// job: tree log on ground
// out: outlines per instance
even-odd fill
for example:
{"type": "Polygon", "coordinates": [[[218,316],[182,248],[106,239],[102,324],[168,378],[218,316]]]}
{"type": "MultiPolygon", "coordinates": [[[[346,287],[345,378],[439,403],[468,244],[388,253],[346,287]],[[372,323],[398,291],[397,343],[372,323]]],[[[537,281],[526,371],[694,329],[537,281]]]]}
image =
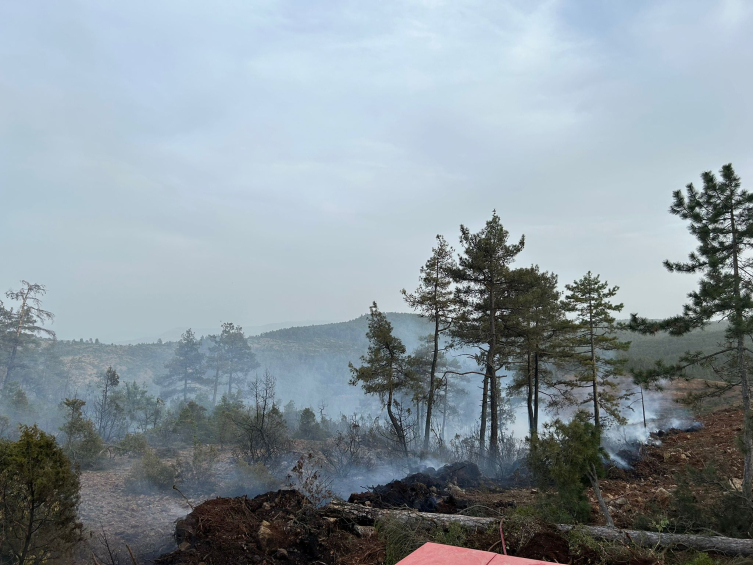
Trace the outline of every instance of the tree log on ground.
{"type": "MultiPolygon", "coordinates": [[[[615,542],[620,542],[645,547],[675,547],[733,555],[753,556],[753,540],[714,536],[707,536],[663,533],[612,528],[600,526],[576,526],[560,524],[555,526],[561,531],[566,532],[576,528],[597,539],[615,542]]],[[[458,524],[469,530],[485,530],[500,523],[498,518],[475,517],[452,514],[425,513],[408,510],[392,510],[380,509],[334,501],[323,510],[329,516],[349,518],[360,525],[372,525],[379,519],[390,518],[414,525],[422,525],[428,528],[439,526],[446,527],[452,524],[458,524]]]]}

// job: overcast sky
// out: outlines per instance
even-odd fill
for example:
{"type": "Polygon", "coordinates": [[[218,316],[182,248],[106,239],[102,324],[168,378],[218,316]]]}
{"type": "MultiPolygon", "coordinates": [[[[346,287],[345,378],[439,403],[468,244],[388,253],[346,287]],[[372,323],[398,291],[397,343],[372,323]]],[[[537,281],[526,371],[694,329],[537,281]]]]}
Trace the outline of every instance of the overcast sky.
{"type": "Polygon", "coordinates": [[[175,327],[213,327],[226,320],[250,326],[285,321],[352,319],[366,311],[373,299],[385,310],[406,310],[398,290],[412,288],[439,232],[456,244],[460,223],[479,229],[495,208],[514,239],[524,233],[528,241],[519,263],[557,272],[563,285],[591,270],[620,287],[626,311],[659,317],[677,312],[694,280],[662,270],[662,259],[683,259],[694,243],[682,223],[667,213],[672,191],[698,179],[701,172],[732,162],[748,188],[753,190],[753,3],[745,1],[516,2],[452,0],[161,2],[2,2],[0,12],[0,289],[16,287],[20,278],[48,285],[47,307],[58,316],[53,327],[62,338],[97,337],[110,341],[153,335],[175,327]]]}

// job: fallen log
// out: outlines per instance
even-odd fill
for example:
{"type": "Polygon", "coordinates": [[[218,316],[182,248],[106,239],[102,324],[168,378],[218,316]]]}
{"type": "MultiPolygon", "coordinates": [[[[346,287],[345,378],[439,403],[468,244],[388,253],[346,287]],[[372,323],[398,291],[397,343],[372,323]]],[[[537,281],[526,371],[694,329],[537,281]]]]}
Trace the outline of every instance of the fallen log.
{"type": "MultiPolygon", "coordinates": [[[[644,547],[675,547],[732,555],[753,556],[753,540],[714,536],[706,536],[682,534],[674,534],[632,530],[596,526],[556,524],[560,531],[567,532],[575,528],[597,539],[634,545],[644,547]]],[[[414,525],[420,525],[429,528],[440,526],[446,527],[452,524],[458,524],[471,531],[485,530],[499,524],[499,519],[448,514],[427,513],[408,510],[391,510],[374,508],[337,501],[333,501],[324,509],[325,515],[348,518],[360,525],[370,526],[380,519],[388,518],[414,525]]]]}

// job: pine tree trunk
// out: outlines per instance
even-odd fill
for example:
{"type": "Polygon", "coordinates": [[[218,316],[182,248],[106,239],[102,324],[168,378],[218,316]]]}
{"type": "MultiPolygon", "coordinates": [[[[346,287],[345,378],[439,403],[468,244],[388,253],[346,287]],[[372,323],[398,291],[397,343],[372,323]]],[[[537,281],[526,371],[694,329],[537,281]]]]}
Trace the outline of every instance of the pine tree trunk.
{"type": "Polygon", "coordinates": [[[448,405],[448,378],[449,377],[445,376],[446,381],[445,382],[445,389],[443,403],[443,412],[441,432],[441,437],[442,445],[444,445],[445,439],[445,433],[446,421],[448,405]]]}
{"type": "MultiPolygon", "coordinates": [[[[744,461],[742,491],[747,500],[753,499],[753,415],[751,411],[750,390],[745,359],[745,352],[744,335],[738,334],[737,339],[737,354],[738,372],[741,384],[744,416],[743,431],[743,451],[744,461]]],[[[739,254],[736,225],[734,212],[730,213],[732,237],[732,251],[734,282],[734,290],[736,302],[734,323],[739,327],[743,324],[744,318],[739,268],[739,254]]]]}
{"type": "Polygon", "coordinates": [[[529,429],[529,435],[532,439],[534,436],[534,408],[533,406],[534,388],[530,350],[527,354],[527,366],[526,370],[527,376],[527,405],[529,429]]]}
{"type": "Polygon", "coordinates": [[[213,396],[212,403],[213,401],[213,406],[216,406],[216,399],[218,388],[220,374],[219,373],[219,366],[216,370],[216,372],[213,385],[213,396]]]}
{"type": "Polygon", "coordinates": [[[393,396],[393,388],[390,386],[388,394],[387,412],[392,425],[398,438],[398,442],[406,457],[408,456],[408,450],[404,431],[397,419],[394,415],[392,410],[393,396]]]}
{"type": "Polygon", "coordinates": [[[607,506],[604,500],[600,489],[597,472],[594,464],[591,464],[591,468],[587,475],[590,481],[599,505],[601,511],[605,518],[607,523],[607,527],[613,528],[614,524],[607,506]]]}
{"type": "Polygon", "coordinates": [[[480,430],[480,442],[479,447],[480,451],[480,455],[482,459],[485,457],[485,452],[486,444],[485,446],[486,431],[488,412],[489,379],[488,375],[484,375],[483,383],[481,415],[480,430]]]}
{"type": "Polygon", "coordinates": [[[597,429],[601,429],[599,406],[598,385],[597,381],[598,375],[596,361],[594,336],[593,313],[593,306],[589,300],[589,334],[591,359],[592,381],[592,387],[594,410],[594,422],[597,429]]]}
{"type": "Polygon", "coordinates": [[[534,355],[534,417],[533,432],[536,437],[538,432],[539,408],[539,355],[537,351],[534,355]]]}
{"type": "Polygon", "coordinates": [[[499,397],[498,386],[498,382],[496,378],[495,359],[497,346],[496,333],[496,305],[493,289],[490,293],[490,335],[489,349],[487,356],[487,361],[486,372],[490,379],[490,394],[491,398],[490,403],[491,416],[490,435],[489,442],[490,446],[489,453],[492,465],[496,465],[498,450],[498,403],[499,397]]]}
{"type": "MultiPolygon", "coordinates": [[[[429,389],[427,399],[427,407],[423,447],[424,451],[428,451],[430,438],[431,422],[434,399],[435,378],[439,349],[439,312],[435,311],[434,347],[430,375],[429,389]]],[[[437,285],[435,283],[435,298],[436,300],[437,285]]]]}

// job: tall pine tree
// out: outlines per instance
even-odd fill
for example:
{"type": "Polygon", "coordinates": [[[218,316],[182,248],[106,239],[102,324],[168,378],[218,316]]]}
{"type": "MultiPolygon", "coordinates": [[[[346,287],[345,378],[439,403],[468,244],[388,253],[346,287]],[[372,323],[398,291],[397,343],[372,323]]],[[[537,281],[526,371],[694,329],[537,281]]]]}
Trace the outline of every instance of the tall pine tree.
{"type": "Polygon", "coordinates": [[[691,292],[681,314],[661,321],[654,321],[638,317],[635,313],[631,317],[631,329],[644,333],[667,332],[672,335],[683,335],[697,328],[702,328],[717,319],[727,319],[726,342],[712,354],[688,353],[677,364],[669,366],[659,363],[656,368],[641,376],[653,379],[680,375],[687,367],[701,363],[712,364],[726,382],[711,392],[740,389],[744,413],[743,432],[743,450],[744,462],[742,492],[749,499],[753,498],[753,414],[751,410],[750,371],[751,361],[748,338],[753,334],[753,259],[750,254],[753,247],[753,194],[744,189],[731,164],[722,166],[718,177],[710,171],[701,174],[703,186],[700,191],[691,183],[687,185],[685,193],[680,190],[674,191],[670,213],[688,222],[688,229],[698,242],[698,248],[689,254],[687,262],[663,262],[670,272],[700,274],[698,290],[691,292]]]}
{"type": "Polygon", "coordinates": [[[366,394],[377,395],[386,409],[399,447],[406,457],[408,454],[408,444],[404,424],[395,410],[399,405],[396,394],[412,389],[413,374],[409,367],[405,345],[392,332],[392,325],[374,302],[370,309],[367,337],[369,343],[367,354],[361,357],[362,366],[356,368],[351,362],[349,366],[352,376],[349,384],[356,386],[360,385],[366,394]]]}
{"type": "MultiPolygon", "coordinates": [[[[620,403],[627,396],[619,390],[618,377],[625,374],[626,357],[618,354],[628,350],[630,342],[621,342],[615,334],[617,327],[616,321],[612,313],[619,313],[623,308],[623,304],[615,304],[609,301],[616,296],[619,286],[610,287],[606,281],[601,281],[599,275],[594,275],[589,271],[585,276],[566,287],[568,293],[565,298],[564,306],[567,311],[574,314],[576,326],[570,346],[574,352],[575,370],[574,378],[566,384],[575,391],[584,389],[588,391],[585,399],[579,402],[592,404],[594,424],[599,430],[608,419],[620,422],[624,420],[620,414],[620,403]]],[[[573,397],[580,400],[577,394],[573,397]]]]}
{"type": "Polygon", "coordinates": [[[162,396],[169,397],[182,393],[183,401],[187,400],[189,391],[195,393],[201,385],[206,384],[205,375],[205,356],[200,350],[200,342],[195,336],[194,332],[189,328],[181,337],[177,345],[172,359],[165,364],[168,373],[155,380],[163,389],[162,396]]]}
{"type": "Polygon", "coordinates": [[[428,451],[436,388],[437,390],[437,368],[440,357],[440,335],[450,329],[455,308],[455,303],[453,296],[451,273],[456,266],[453,256],[453,250],[442,236],[438,234],[436,247],[432,251],[432,255],[420,271],[420,283],[416,291],[410,294],[403,288],[402,292],[408,305],[433,323],[434,330],[431,336],[432,344],[431,363],[429,369],[429,379],[426,397],[426,414],[424,428],[423,449],[428,451]]]}
{"type": "Polygon", "coordinates": [[[528,414],[529,432],[531,439],[537,435],[540,409],[540,398],[542,389],[551,379],[551,367],[569,354],[568,341],[574,326],[566,317],[561,301],[561,292],[557,289],[558,281],[557,275],[547,272],[541,272],[538,266],[516,270],[520,280],[521,292],[517,295],[516,305],[510,324],[516,335],[520,336],[519,349],[516,354],[517,374],[510,388],[515,391],[525,390],[528,414]]]}
{"type": "Polygon", "coordinates": [[[509,234],[494,211],[492,217],[478,233],[473,233],[466,227],[461,225],[460,243],[462,248],[457,268],[452,271],[453,277],[457,284],[456,298],[459,304],[459,311],[452,332],[454,338],[461,344],[475,347],[480,351],[475,360],[484,368],[484,374],[479,442],[481,451],[485,452],[485,441],[487,414],[490,414],[489,455],[494,462],[498,451],[500,390],[497,371],[509,363],[510,350],[505,338],[506,327],[504,317],[509,315],[514,296],[519,290],[516,278],[510,266],[524,247],[524,236],[516,243],[509,243],[509,234]]]}

